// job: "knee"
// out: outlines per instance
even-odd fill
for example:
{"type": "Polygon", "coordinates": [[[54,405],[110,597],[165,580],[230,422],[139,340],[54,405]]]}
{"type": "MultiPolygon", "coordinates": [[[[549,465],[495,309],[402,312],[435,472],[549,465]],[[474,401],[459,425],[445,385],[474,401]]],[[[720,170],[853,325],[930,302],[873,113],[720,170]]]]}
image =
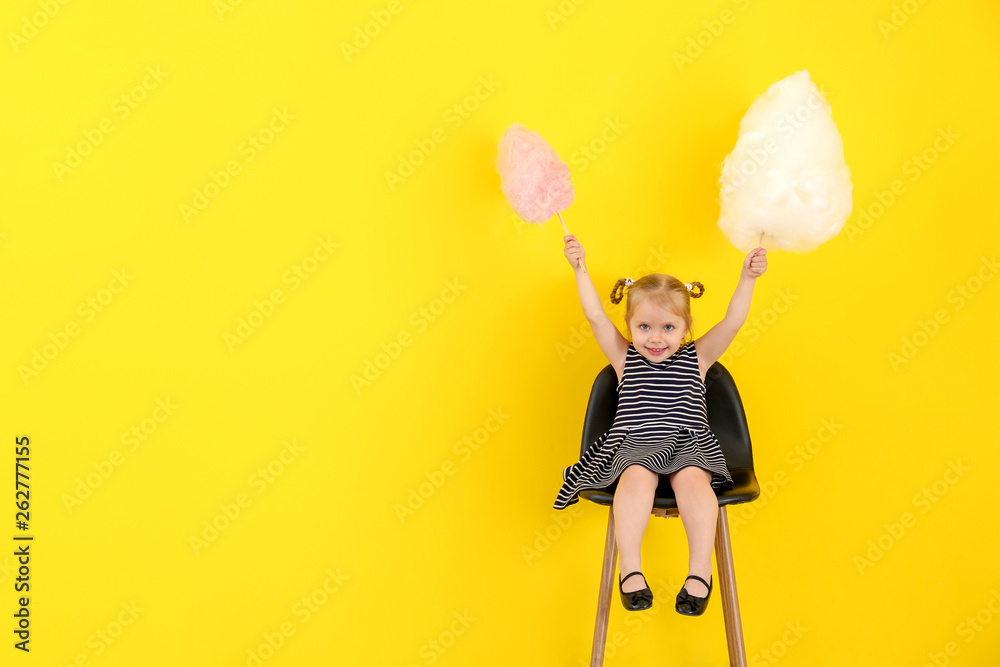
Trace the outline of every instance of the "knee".
{"type": "Polygon", "coordinates": [[[677,493],[693,489],[711,488],[711,473],[695,466],[687,466],[672,474],[669,478],[672,489],[677,493]]]}
{"type": "Polygon", "coordinates": [[[658,483],[659,475],[638,464],[634,464],[627,467],[620,476],[619,487],[624,485],[632,487],[636,486],[644,488],[650,487],[655,489],[658,483]]]}

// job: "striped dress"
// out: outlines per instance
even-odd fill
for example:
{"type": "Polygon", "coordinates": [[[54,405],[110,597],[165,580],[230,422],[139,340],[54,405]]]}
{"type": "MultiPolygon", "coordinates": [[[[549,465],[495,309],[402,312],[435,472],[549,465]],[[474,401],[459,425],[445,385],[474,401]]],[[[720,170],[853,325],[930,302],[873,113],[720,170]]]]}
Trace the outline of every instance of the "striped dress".
{"type": "Polygon", "coordinates": [[[583,489],[603,489],[611,485],[629,465],[638,464],[665,476],[687,466],[696,466],[712,473],[711,487],[717,490],[731,487],[733,482],[717,439],[710,429],[707,419],[705,386],[700,377],[697,353],[693,342],[688,342],[670,357],[661,362],[652,362],[641,355],[631,342],[628,349],[622,379],[617,388],[619,396],[617,411],[611,428],[596,440],[579,461],[563,469],[563,482],[553,508],[562,509],[579,501],[578,494],[583,489]]]}

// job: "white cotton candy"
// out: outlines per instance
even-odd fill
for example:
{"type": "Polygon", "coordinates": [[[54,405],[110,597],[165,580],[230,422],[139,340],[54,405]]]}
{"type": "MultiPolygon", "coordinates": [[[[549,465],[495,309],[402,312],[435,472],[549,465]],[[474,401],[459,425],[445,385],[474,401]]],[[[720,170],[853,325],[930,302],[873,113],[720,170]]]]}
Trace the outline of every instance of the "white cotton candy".
{"type": "Polygon", "coordinates": [[[722,164],[719,225],[737,248],[746,253],[758,246],[762,232],[764,248],[804,252],[814,249],[840,232],[852,208],[850,171],[845,162],[842,141],[824,97],[804,69],[773,84],[752,103],[741,122],[735,147],[722,164]]]}

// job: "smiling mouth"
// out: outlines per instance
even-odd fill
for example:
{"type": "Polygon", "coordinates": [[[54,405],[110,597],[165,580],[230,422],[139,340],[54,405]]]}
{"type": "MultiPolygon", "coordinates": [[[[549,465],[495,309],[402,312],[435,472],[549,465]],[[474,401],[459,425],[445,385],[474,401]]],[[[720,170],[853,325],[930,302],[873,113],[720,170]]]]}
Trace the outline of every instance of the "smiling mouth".
{"type": "Polygon", "coordinates": [[[664,353],[666,349],[667,348],[651,348],[647,347],[647,350],[654,356],[659,356],[659,355],[664,353]]]}

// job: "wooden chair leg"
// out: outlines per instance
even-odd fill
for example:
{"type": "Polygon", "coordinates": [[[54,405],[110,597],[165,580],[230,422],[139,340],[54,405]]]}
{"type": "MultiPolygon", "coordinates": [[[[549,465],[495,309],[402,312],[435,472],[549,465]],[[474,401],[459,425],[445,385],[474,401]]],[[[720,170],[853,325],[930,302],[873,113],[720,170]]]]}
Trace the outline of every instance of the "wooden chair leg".
{"type": "Polygon", "coordinates": [[[715,545],[716,556],[718,567],[730,662],[731,667],[747,667],[745,650],[736,584],[727,512],[725,506],[720,506],[719,511],[715,545]]]}
{"type": "Polygon", "coordinates": [[[617,551],[614,528],[614,517],[613,508],[609,506],[609,515],[600,587],[597,615],[592,652],[591,667],[602,667],[604,658],[611,599],[613,588],[613,579],[616,567],[617,551]]]}

